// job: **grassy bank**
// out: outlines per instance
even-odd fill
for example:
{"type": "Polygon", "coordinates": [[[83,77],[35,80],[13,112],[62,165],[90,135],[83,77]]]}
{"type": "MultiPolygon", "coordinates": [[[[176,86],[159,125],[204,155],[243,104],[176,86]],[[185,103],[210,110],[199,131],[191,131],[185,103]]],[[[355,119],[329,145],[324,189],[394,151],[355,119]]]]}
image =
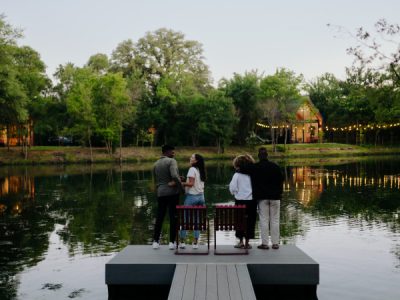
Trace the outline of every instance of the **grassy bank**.
{"type": "MultiPolygon", "coordinates": [[[[293,144],[284,146],[278,144],[276,153],[272,151],[271,145],[267,145],[271,158],[276,159],[321,159],[331,157],[339,157],[337,158],[371,155],[385,155],[400,154],[400,147],[365,147],[343,144],[327,144],[293,144]]],[[[27,161],[22,157],[20,147],[10,148],[10,152],[5,148],[0,148],[0,165],[64,164],[90,163],[90,152],[89,148],[77,147],[35,146],[30,149],[27,161]]],[[[231,159],[239,154],[245,153],[249,153],[256,157],[257,149],[246,147],[236,147],[232,146],[225,149],[223,154],[218,153],[216,147],[177,147],[175,152],[177,160],[188,160],[192,153],[196,152],[202,154],[207,160],[222,159],[231,159]]],[[[122,158],[124,163],[137,162],[148,162],[155,161],[160,155],[160,147],[149,148],[139,147],[126,147],[122,149],[122,158]]],[[[104,148],[94,148],[93,153],[94,163],[107,163],[119,161],[119,150],[111,157],[104,148]]]]}

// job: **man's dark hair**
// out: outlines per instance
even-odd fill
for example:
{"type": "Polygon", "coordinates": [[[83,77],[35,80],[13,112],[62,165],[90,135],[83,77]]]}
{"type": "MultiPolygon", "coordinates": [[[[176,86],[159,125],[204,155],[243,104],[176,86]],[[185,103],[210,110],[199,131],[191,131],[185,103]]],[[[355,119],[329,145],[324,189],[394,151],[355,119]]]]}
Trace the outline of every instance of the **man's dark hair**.
{"type": "Polygon", "coordinates": [[[264,147],[260,147],[258,151],[258,158],[261,160],[267,160],[268,158],[268,153],[266,148],[264,147]]]}
{"type": "Polygon", "coordinates": [[[166,152],[171,150],[175,150],[174,146],[168,145],[163,145],[162,148],[162,153],[166,153],[166,152]]]}

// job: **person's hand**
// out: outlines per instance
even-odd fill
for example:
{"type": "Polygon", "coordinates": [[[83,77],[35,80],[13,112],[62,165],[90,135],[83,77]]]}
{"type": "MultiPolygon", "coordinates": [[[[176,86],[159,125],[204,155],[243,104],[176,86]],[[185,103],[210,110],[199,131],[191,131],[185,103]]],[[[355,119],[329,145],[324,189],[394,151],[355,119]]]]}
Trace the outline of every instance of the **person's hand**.
{"type": "Polygon", "coordinates": [[[169,183],[168,181],[168,186],[171,187],[172,187],[176,186],[176,182],[174,181],[170,181],[169,183]]]}

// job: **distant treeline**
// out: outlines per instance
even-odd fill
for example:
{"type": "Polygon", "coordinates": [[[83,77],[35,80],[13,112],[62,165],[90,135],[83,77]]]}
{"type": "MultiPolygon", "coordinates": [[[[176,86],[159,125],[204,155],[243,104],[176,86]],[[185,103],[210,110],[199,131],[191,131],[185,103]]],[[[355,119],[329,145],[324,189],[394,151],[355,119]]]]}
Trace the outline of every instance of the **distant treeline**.
{"type": "MultiPolygon", "coordinates": [[[[8,135],[28,135],[26,126],[32,121],[36,144],[47,144],[51,138],[62,136],[70,137],[73,141],[90,147],[104,145],[111,154],[118,146],[150,144],[155,145],[166,143],[197,146],[216,145],[222,151],[224,146],[230,144],[245,145],[257,129],[256,122],[263,122],[272,126],[290,125],[294,122],[296,109],[307,94],[323,116],[324,126],[339,127],[351,124],[382,124],[399,122],[400,104],[399,56],[395,56],[387,62],[383,60],[379,68],[372,67],[373,59],[369,59],[360,49],[351,48],[358,64],[348,68],[346,80],[340,80],[331,74],[325,74],[310,82],[305,82],[304,77],[282,67],[270,76],[253,71],[233,75],[231,79],[222,79],[214,87],[209,69],[204,60],[202,47],[199,42],[185,39],[184,34],[163,28],[146,34],[137,41],[127,40],[119,43],[110,56],[100,53],[92,55],[84,66],[78,67],[71,63],[59,65],[54,75],[54,83],[46,77],[45,67],[38,52],[28,46],[20,46],[16,43],[22,33],[5,21],[5,16],[0,16],[0,124],[8,135]]],[[[383,130],[365,132],[373,138],[358,137],[358,142],[382,142],[383,130]]],[[[392,25],[384,23],[380,32],[391,36],[392,40],[399,35],[392,25]]],[[[399,132],[398,127],[390,131],[391,142],[398,140],[399,132]]],[[[263,132],[259,128],[257,134],[274,136],[275,131],[263,132]]],[[[335,139],[329,134],[325,134],[325,138],[335,139]]],[[[347,142],[356,142],[351,138],[347,138],[347,142]]],[[[340,134],[336,134],[337,138],[344,139],[340,134]]]]}

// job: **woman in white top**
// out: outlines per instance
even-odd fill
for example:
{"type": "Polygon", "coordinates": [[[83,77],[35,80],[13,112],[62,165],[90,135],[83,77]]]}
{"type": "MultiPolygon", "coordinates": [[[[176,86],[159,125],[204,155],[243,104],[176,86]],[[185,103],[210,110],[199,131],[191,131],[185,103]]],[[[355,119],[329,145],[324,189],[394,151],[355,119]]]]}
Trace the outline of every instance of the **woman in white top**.
{"type": "MultiPolygon", "coordinates": [[[[184,188],[185,186],[185,198],[184,205],[193,206],[205,206],[204,189],[204,183],[206,179],[205,165],[203,157],[199,154],[193,154],[190,158],[190,164],[191,166],[188,171],[187,176],[186,182],[181,183],[184,188]]],[[[193,249],[197,249],[200,232],[199,230],[194,230],[194,236],[193,249]]],[[[181,239],[180,248],[185,248],[186,231],[182,230],[180,235],[181,239]]]]}
{"type": "MultiPolygon", "coordinates": [[[[257,206],[256,202],[252,199],[252,189],[250,177],[248,175],[236,172],[233,177],[229,185],[229,189],[231,194],[235,197],[235,205],[245,205],[246,207],[247,222],[246,227],[246,235],[243,231],[239,230],[236,231],[236,237],[239,238],[239,243],[234,247],[239,248],[243,248],[250,249],[252,248],[248,241],[255,238],[255,226],[256,218],[257,206]],[[245,244],[243,243],[243,239],[245,239],[245,244]]],[[[238,170],[244,166],[251,164],[255,162],[253,158],[247,154],[245,155],[241,155],[236,157],[233,161],[234,168],[238,170]]]]}

